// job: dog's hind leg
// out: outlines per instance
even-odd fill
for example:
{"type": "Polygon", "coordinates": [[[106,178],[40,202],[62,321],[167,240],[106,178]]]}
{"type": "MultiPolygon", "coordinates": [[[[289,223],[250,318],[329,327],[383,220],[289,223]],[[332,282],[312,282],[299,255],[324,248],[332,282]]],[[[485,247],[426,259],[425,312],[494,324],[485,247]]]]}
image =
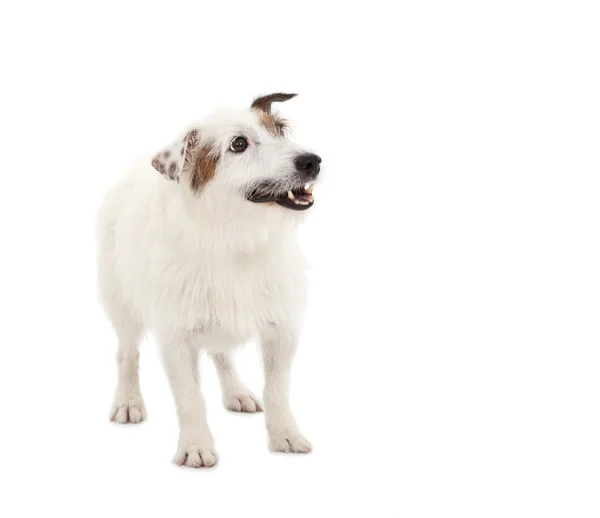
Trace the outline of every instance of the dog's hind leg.
{"type": "Polygon", "coordinates": [[[110,414],[110,420],[121,423],[138,423],[145,420],[147,416],[139,384],[139,344],[142,334],[142,327],[132,320],[127,326],[117,330],[118,341],[117,364],[118,379],[112,408],[110,414]]]}
{"type": "Polygon", "coordinates": [[[140,322],[124,304],[118,304],[114,298],[107,308],[107,313],[112,322],[118,339],[117,360],[117,385],[110,413],[110,419],[119,423],[139,423],[147,418],[139,382],[139,346],[143,333],[143,328],[140,322]]]}
{"type": "Polygon", "coordinates": [[[139,346],[143,333],[143,325],[125,298],[115,271],[113,254],[114,242],[114,229],[112,225],[106,223],[100,226],[98,256],[98,286],[101,301],[107,315],[112,324],[118,339],[117,364],[117,385],[110,413],[110,420],[122,423],[138,423],[146,418],[146,412],[139,384],[139,346]]]}
{"type": "Polygon", "coordinates": [[[236,370],[231,353],[210,353],[216,367],[221,387],[223,402],[226,408],[232,411],[253,413],[262,411],[262,407],[259,401],[249,390],[240,379],[236,370]]]}

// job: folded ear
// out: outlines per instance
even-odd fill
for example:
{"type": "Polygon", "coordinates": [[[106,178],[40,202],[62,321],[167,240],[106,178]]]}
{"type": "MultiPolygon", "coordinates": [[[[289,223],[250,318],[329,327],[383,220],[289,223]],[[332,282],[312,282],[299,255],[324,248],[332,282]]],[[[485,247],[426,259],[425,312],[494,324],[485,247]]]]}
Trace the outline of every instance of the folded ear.
{"type": "Polygon", "coordinates": [[[284,102],[298,95],[294,93],[291,94],[281,93],[275,93],[257,98],[252,102],[251,108],[260,110],[267,113],[271,113],[271,104],[274,102],[284,102]]]}
{"type": "Polygon", "coordinates": [[[198,131],[194,129],[186,133],[183,138],[175,142],[155,156],[152,161],[152,166],[164,176],[170,179],[178,182],[183,172],[193,170],[194,166],[195,153],[199,145],[198,131]]]}

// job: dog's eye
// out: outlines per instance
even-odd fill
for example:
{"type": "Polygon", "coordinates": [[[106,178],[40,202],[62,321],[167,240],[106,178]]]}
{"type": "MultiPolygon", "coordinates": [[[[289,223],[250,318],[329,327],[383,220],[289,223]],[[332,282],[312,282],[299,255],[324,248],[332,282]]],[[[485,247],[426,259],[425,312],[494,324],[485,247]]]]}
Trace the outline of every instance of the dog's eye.
{"type": "Polygon", "coordinates": [[[245,151],[248,146],[248,142],[246,138],[239,136],[232,141],[232,142],[230,146],[230,150],[236,153],[240,153],[244,151],[245,151]]]}

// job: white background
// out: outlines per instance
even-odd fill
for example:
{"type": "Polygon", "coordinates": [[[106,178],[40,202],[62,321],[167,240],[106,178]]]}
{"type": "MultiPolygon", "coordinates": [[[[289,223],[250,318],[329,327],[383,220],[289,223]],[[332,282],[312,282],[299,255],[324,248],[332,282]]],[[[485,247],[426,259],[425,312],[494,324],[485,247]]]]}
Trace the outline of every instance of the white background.
{"type": "MultiPolygon", "coordinates": [[[[0,11],[1,92],[0,271],[1,516],[99,516],[424,517],[596,517],[600,514],[599,248],[600,20],[592,2],[560,1],[445,2],[198,2],[5,2],[0,11]],[[300,238],[311,264],[311,301],[293,379],[293,404],[300,426],[315,448],[307,457],[268,454],[262,415],[234,415],[222,409],[214,367],[203,362],[203,388],[221,462],[214,470],[181,469],[170,463],[178,439],[174,405],[152,341],[142,347],[141,379],[150,420],[139,426],[120,426],[107,422],[115,381],[115,338],[96,300],[94,218],[101,196],[135,155],[161,148],[190,122],[218,106],[248,106],[255,94],[295,91],[301,95],[279,108],[294,124],[297,140],[317,150],[324,160],[323,181],[300,238]]],[[[263,383],[256,345],[250,343],[237,355],[242,376],[258,394],[263,383]]]]}

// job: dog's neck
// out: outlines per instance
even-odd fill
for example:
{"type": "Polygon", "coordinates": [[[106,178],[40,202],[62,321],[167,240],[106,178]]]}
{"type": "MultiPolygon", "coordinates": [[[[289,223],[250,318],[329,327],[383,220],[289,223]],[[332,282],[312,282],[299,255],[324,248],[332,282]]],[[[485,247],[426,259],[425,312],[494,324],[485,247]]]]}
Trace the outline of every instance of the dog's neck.
{"type": "Polygon", "coordinates": [[[221,197],[212,192],[193,194],[188,192],[183,195],[181,207],[181,227],[187,239],[202,245],[208,245],[216,254],[228,256],[242,254],[256,253],[261,254],[270,249],[274,251],[284,246],[289,246],[291,240],[295,242],[299,225],[303,219],[298,214],[274,204],[255,204],[240,197],[221,197]]]}

